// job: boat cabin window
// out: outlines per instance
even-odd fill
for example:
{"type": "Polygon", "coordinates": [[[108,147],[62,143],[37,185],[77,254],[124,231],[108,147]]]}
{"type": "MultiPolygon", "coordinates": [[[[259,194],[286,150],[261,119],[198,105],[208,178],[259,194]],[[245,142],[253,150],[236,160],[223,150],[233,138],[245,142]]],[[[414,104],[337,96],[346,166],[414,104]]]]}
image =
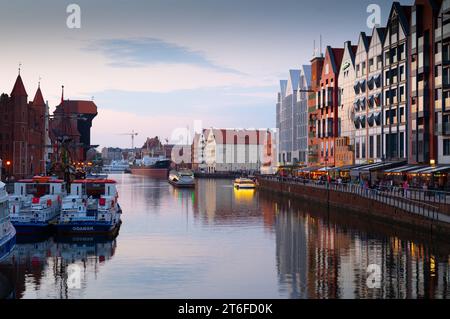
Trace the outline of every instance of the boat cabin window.
{"type": "Polygon", "coordinates": [[[93,198],[98,199],[103,195],[105,195],[105,184],[104,184],[89,183],[84,185],[85,191],[88,197],[92,197],[93,198]]]}
{"type": "Polygon", "coordinates": [[[41,197],[47,194],[49,194],[50,190],[50,185],[48,184],[27,184],[26,187],[26,194],[28,195],[32,195],[35,197],[41,197]]]}
{"type": "Polygon", "coordinates": [[[8,203],[6,200],[5,202],[1,202],[0,205],[0,221],[5,218],[9,215],[8,206],[7,208],[8,203]]]}

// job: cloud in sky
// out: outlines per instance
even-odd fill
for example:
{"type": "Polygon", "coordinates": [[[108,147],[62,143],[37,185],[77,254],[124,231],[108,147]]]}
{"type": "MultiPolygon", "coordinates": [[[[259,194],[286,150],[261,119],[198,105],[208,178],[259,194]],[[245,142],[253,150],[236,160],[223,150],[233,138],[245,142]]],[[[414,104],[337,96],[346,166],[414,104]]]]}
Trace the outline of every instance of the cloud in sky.
{"type": "Polygon", "coordinates": [[[242,72],[216,64],[208,59],[205,54],[199,51],[195,51],[185,47],[172,43],[167,42],[160,39],[144,37],[142,38],[109,39],[93,41],[86,50],[91,51],[98,51],[105,55],[110,61],[110,65],[114,67],[141,67],[146,65],[161,64],[189,64],[201,67],[208,68],[221,72],[239,74],[243,74],[242,72]]]}
{"type": "Polygon", "coordinates": [[[95,93],[97,105],[105,106],[100,111],[93,127],[93,144],[117,146],[123,145],[128,146],[129,138],[117,134],[134,130],[140,133],[136,140],[137,145],[143,144],[146,136],[157,136],[170,137],[175,129],[189,127],[193,131],[194,121],[201,121],[203,127],[248,128],[273,128],[275,124],[275,110],[272,104],[274,97],[265,93],[276,90],[276,87],[253,87],[249,88],[231,87],[209,88],[182,90],[171,92],[148,92],[108,91],[95,93]],[[133,106],[124,110],[124,104],[133,106]]]}

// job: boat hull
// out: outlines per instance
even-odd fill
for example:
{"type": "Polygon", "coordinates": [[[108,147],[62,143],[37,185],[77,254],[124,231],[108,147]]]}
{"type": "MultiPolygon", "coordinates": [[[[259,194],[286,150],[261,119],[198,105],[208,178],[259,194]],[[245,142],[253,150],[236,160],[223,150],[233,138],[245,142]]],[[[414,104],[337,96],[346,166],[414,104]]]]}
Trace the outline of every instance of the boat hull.
{"type": "Polygon", "coordinates": [[[180,188],[195,188],[195,183],[179,183],[170,180],[168,181],[173,187],[180,188]]]}
{"type": "Polygon", "coordinates": [[[234,187],[237,189],[256,189],[256,186],[249,186],[235,185],[234,187]]]}
{"type": "Polygon", "coordinates": [[[53,226],[49,223],[32,223],[12,222],[12,223],[16,230],[17,231],[17,235],[31,235],[51,233],[53,226]]]}
{"type": "Polygon", "coordinates": [[[55,225],[56,233],[61,236],[70,235],[86,236],[99,235],[112,235],[117,234],[121,226],[121,222],[114,224],[105,223],[89,222],[73,222],[75,223],[59,224],[55,225]]]}
{"type": "Polygon", "coordinates": [[[163,169],[149,168],[132,168],[131,171],[132,174],[135,175],[145,176],[160,179],[165,179],[167,178],[169,173],[169,169],[161,168],[163,169]]]}
{"type": "Polygon", "coordinates": [[[2,260],[8,256],[12,251],[14,248],[16,244],[16,232],[14,229],[8,236],[8,237],[1,242],[0,243],[0,260],[2,260]]]}

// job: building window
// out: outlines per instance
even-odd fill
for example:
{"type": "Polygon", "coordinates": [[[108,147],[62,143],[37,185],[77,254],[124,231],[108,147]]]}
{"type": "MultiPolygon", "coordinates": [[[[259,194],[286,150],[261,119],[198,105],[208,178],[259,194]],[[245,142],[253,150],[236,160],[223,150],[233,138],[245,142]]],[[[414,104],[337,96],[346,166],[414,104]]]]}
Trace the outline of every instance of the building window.
{"type": "Polygon", "coordinates": [[[376,138],[376,157],[379,158],[381,157],[381,135],[377,135],[376,138]]]}
{"type": "Polygon", "coordinates": [[[450,139],[447,139],[443,140],[443,155],[446,156],[450,156],[450,139]]]}
{"type": "Polygon", "coordinates": [[[398,60],[401,61],[405,59],[406,58],[405,51],[405,45],[403,44],[398,47],[398,60]]]}
{"type": "Polygon", "coordinates": [[[360,159],[360,143],[358,142],[356,142],[355,153],[356,151],[356,159],[360,159]]]}
{"type": "Polygon", "coordinates": [[[399,155],[402,159],[404,156],[404,132],[400,132],[400,153],[399,155]]]}
{"type": "Polygon", "coordinates": [[[369,139],[369,158],[374,158],[374,136],[370,136],[369,139]]]}
{"type": "Polygon", "coordinates": [[[364,159],[366,158],[366,146],[365,141],[363,138],[361,145],[361,150],[362,154],[361,158],[364,159]]]}

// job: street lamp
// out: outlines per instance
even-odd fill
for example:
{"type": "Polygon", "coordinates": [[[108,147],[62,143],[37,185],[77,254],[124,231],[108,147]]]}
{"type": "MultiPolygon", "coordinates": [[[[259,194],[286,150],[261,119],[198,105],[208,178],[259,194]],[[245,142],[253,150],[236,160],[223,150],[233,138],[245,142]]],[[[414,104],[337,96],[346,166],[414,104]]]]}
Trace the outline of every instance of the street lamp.
{"type": "Polygon", "coordinates": [[[11,168],[11,162],[12,161],[8,160],[6,162],[6,167],[7,167],[6,171],[6,175],[9,180],[11,173],[10,166],[11,168]]]}

